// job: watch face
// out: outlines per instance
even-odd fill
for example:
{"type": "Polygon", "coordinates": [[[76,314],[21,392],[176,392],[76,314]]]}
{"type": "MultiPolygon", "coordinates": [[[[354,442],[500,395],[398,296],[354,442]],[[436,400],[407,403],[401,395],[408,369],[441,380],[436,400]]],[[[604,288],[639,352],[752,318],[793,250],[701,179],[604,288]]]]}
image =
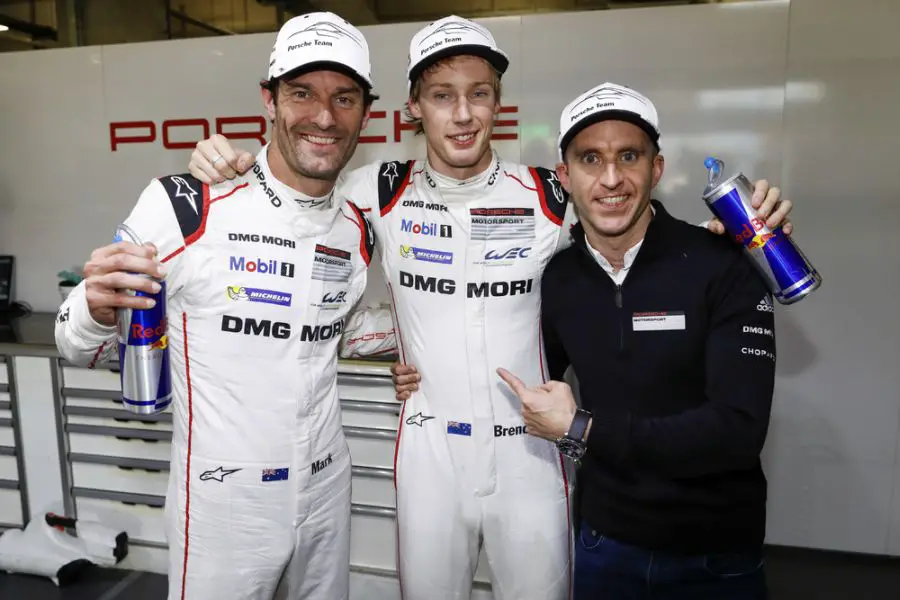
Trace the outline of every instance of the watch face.
{"type": "Polygon", "coordinates": [[[562,454],[574,459],[579,459],[584,455],[585,451],[584,445],[574,440],[567,438],[562,438],[557,443],[557,447],[562,454]]]}

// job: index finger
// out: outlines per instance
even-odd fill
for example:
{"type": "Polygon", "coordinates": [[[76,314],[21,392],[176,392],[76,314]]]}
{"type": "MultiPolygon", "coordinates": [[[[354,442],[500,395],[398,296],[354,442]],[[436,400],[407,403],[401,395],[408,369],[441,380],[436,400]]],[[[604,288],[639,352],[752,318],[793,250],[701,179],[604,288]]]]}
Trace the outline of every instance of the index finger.
{"type": "Polygon", "coordinates": [[[519,378],[504,368],[498,368],[497,372],[501,379],[519,396],[526,391],[526,386],[519,378]]]}
{"type": "Polygon", "coordinates": [[[122,240],[97,249],[92,254],[92,258],[96,261],[103,260],[116,254],[123,253],[134,255],[139,257],[152,258],[156,255],[156,248],[148,244],[143,246],[127,241],[122,240]]]}

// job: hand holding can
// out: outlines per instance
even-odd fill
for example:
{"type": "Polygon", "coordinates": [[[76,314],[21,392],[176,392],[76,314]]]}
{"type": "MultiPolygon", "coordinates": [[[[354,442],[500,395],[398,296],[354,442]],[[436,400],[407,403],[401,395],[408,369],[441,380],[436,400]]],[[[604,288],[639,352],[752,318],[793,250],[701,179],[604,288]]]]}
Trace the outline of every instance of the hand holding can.
{"type": "Polygon", "coordinates": [[[774,297],[782,304],[792,304],[806,297],[821,285],[822,278],[793,240],[785,234],[781,227],[769,228],[752,206],[753,185],[743,173],[738,173],[722,181],[724,162],[710,156],[704,162],[708,175],[708,184],[703,193],[703,198],[714,215],[721,221],[727,232],[734,240],[742,245],[765,280],[774,297]]]}
{"type": "MultiPolygon", "coordinates": [[[[168,339],[168,331],[165,280],[152,278],[160,286],[156,293],[137,290],[125,290],[129,295],[145,297],[154,300],[154,306],[147,308],[118,307],[116,317],[123,404],[127,410],[140,414],[151,414],[165,410],[171,402],[172,392],[168,339]]],[[[116,232],[116,241],[125,240],[141,246],[140,238],[123,223],[116,232]]]]}

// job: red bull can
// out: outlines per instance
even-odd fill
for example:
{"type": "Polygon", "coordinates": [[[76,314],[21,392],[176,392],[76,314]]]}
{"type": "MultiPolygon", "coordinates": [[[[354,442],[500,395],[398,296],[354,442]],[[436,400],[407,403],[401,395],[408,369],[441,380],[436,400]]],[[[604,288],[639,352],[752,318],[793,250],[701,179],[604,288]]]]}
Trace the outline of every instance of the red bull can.
{"type": "MultiPolygon", "coordinates": [[[[126,409],[139,414],[151,414],[163,411],[170,405],[172,398],[172,384],[167,331],[166,284],[165,280],[155,280],[161,286],[159,292],[155,294],[132,290],[127,291],[130,295],[151,298],[157,301],[152,308],[144,309],[121,308],[117,312],[117,328],[120,374],[123,404],[126,409]]],[[[134,232],[124,224],[117,230],[115,241],[130,241],[140,246],[140,241],[134,232]]]]}
{"type": "Polygon", "coordinates": [[[773,229],[768,228],[752,207],[751,200],[754,189],[747,177],[740,173],[722,181],[725,162],[711,156],[703,162],[708,172],[709,183],[703,194],[703,199],[734,240],[742,245],[765,280],[774,297],[782,304],[791,304],[799,301],[821,286],[822,278],[793,240],[785,234],[780,226],[773,229]]]}

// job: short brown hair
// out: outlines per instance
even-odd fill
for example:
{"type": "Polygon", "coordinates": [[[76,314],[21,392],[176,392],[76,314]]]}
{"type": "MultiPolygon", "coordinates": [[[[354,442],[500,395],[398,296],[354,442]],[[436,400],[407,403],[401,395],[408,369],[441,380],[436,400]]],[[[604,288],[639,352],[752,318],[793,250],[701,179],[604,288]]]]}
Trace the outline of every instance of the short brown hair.
{"type": "MultiPolygon", "coordinates": [[[[404,105],[404,120],[406,124],[415,125],[415,136],[424,133],[424,129],[421,120],[414,118],[410,110],[410,100],[414,101],[418,101],[422,88],[423,79],[426,73],[435,73],[443,67],[450,65],[460,59],[464,55],[455,55],[439,60],[425,68],[421,76],[417,78],[411,87],[408,101],[404,105]]],[[[502,86],[500,73],[486,60],[481,58],[490,67],[491,77],[491,83],[497,102],[500,101],[502,86]]]]}

